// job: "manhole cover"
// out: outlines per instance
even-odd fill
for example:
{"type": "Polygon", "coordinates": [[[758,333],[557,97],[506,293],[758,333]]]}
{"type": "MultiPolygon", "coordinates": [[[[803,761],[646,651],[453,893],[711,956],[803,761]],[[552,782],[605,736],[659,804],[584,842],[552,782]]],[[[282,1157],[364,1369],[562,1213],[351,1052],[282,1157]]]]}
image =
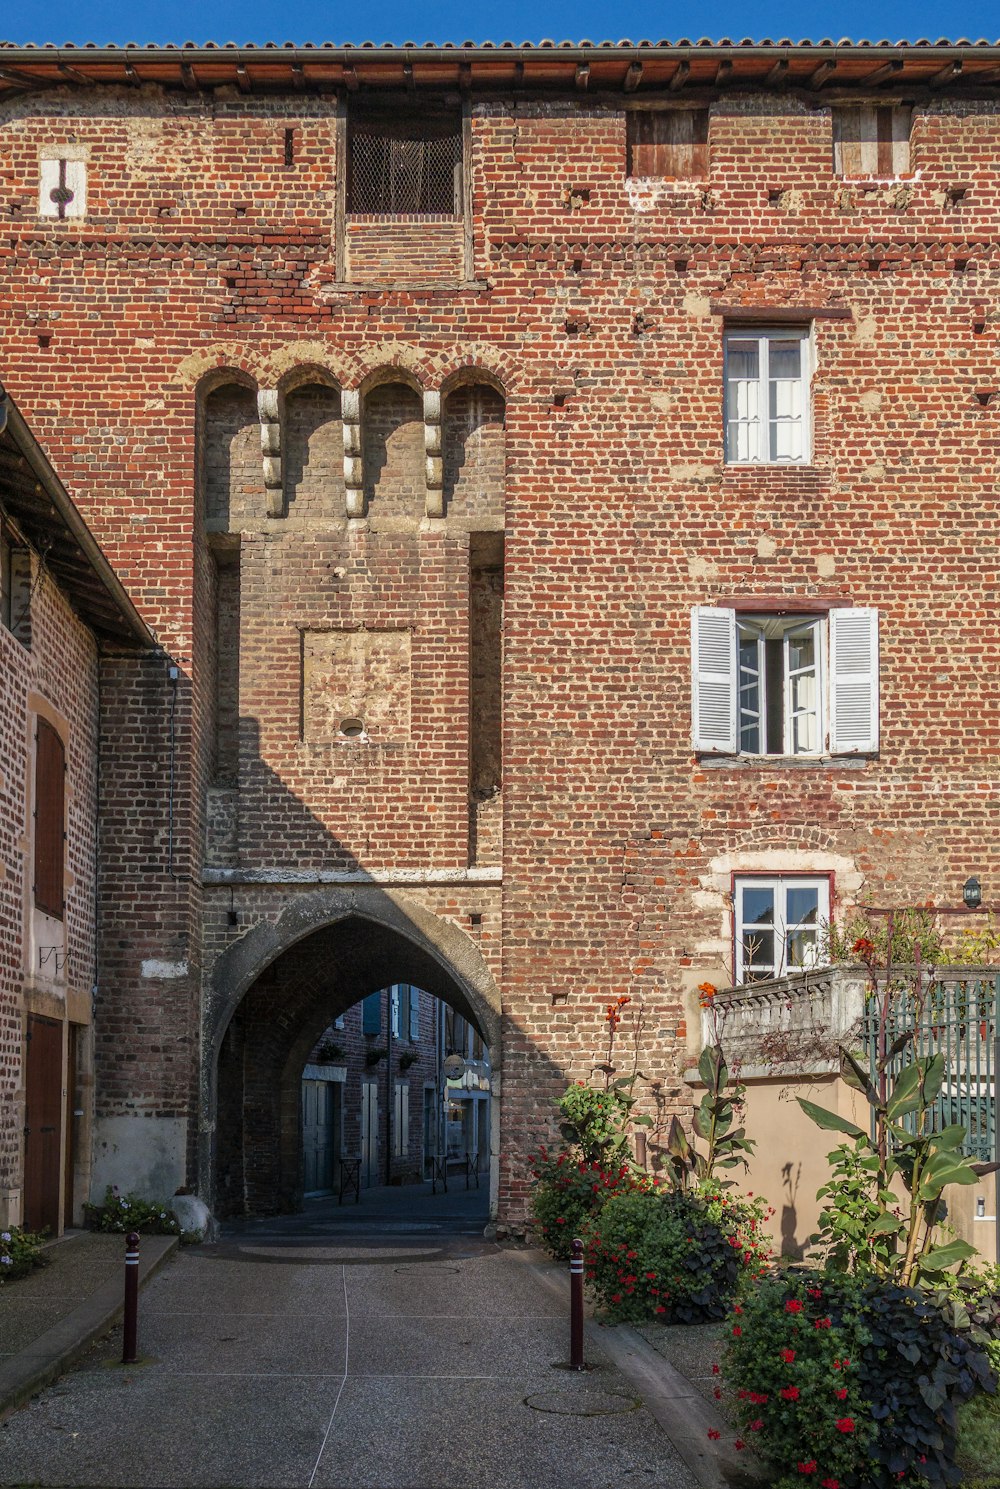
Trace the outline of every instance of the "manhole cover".
{"type": "Polygon", "coordinates": [[[575,1391],[555,1390],[539,1393],[524,1399],[524,1404],[536,1411],[555,1414],[587,1417],[620,1414],[636,1410],[642,1405],[639,1398],[592,1388],[575,1391]]]}

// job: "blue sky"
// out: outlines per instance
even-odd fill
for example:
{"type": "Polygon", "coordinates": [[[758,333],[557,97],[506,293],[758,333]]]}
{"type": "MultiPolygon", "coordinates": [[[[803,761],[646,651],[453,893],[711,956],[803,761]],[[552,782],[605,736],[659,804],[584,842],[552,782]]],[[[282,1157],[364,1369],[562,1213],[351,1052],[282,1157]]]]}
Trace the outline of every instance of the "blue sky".
{"type": "Polygon", "coordinates": [[[1000,0],[970,0],[932,5],[926,0],[891,0],[877,7],[852,1],[816,0],[809,5],[773,0],[751,6],[731,0],[709,5],[683,0],[669,6],[626,0],[598,4],[595,0],[550,0],[542,5],[522,0],[492,6],[448,0],[404,4],[401,0],[370,0],[364,5],[340,7],[299,0],[280,6],[260,0],[226,0],[222,3],[95,0],[86,4],[64,0],[26,0],[5,7],[0,23],[0,41],[97,43],[206,41],[265,42],[316,42],[510,40],[696,39],[700,37],[833,39],[1000,38],[1000,0]]]}

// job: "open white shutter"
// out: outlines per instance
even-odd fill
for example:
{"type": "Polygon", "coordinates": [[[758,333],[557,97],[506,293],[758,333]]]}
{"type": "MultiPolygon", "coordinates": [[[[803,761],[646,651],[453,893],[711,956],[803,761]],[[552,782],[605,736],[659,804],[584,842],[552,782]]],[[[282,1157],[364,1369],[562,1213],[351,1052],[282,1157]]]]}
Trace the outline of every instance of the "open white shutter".
{"type": "Polygon", "coordinates": [[[830,628],[830,750],[832,754],[875,753],[879,745],[879,673],[878,610],[873,608],[832,609],[829,616],[830,628]]]}
{"type": "Polygon", "coordinates": [[[736,615],[734,610],[707,606],[695,606],[692,611],[692,729],[694,750],[702,752],[736,753],[737,745],[737,672],[736,615]]]}
{"type": "Polygon", "coordinates": [[[413,1043],[418,1042],[420,1035],[420,990],[411,986],[409,993],[409,1041],[413,1043]]]}

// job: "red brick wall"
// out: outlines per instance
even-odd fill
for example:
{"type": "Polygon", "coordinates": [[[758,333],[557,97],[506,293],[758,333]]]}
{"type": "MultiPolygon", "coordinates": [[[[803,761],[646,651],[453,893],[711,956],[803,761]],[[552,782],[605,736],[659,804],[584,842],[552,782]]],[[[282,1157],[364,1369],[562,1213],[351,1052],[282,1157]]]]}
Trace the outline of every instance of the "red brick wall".
{"type": "Polygon", "coordinates": [[[456,282],[464,278],[464,228],[461,220],[418,217],[393,219],[353,216],[346,220],[346,278],[356,284],[426,284],[442,280],[456,282]]]}
{"type": "MultiPolygon", "coordinates": [[[[14,618],[30,645],[23,645],[7,627],[0,624],[0,1202],[4,1225],[20,1221],[18,1202],[10,1193],[21,1188],[24,1116],[25,1011],[85,1025],[90,1023],[91,990],[95,979],[94,893],[96,822],[98,661],[95,640],[50,575],[40,574],[38,554],[31,554],[30,625],[23,611],[27,591],[14,600],[14,618]],[[34,735],[41,716],[58,732],[66,751],[65,919],[48,919],[43,936],[34,909],[34,735]]],[[[84,1076],[89,1086],[90,1053],[84,1041],[84,1076]]],[[[89,1130],[89,1103],[83,1135],[89,1130]]]]}
{"type": "MultiPolygon", "coordinates": [[[[522,1153],[551,1128],[547,1098],[590,1067],[608,994],[626,991],[648,1003],[646,1070],[660,1082],[661,1113],[686,1103],[679,1072],[694,1029],[698,980],[724,980],[729,872],[756,863],[834,868],[839,902],[866,891],[875,902],[956,901],[968,873],[996,882],[993,816],[997,753],[994,498],[996,423],[996,360],[999,115],[993,105],[944,97],[914,110],[912,179],[867,187],[833,177],[830,112],[787,97],[725,97],[713,109],[707,186],[626,181],[624,111],[587,102],[473,105],[474,284],[415,288],[404,266],[398,286],[354,291],[335,282],[331,221],[333,110],[322,99],[226,100],[211,117],[197,100],[123,102],[115,116],[79,91],[67,121],[68,94],[21,99],[0,127],[9,198],[24,203],[2,251],[8,303],[0,347],[6,377],[148,620],[181,663],[180,748],[209,737],[210,607],[193,581],[196,385],[213,368],[231,366],[268,388],[297,366],[322,364],[345,389],[394,364],[432,392],[464,363],[491,368],[506,389],[506,558],[502,991],[505,1009],[502,1208],[514,1215],[526,1193],[522,1153]],[[882,610],[882,752],[861,765],[706,767],[691,756],[689,607],[731,594],[841,596],[882,610]],[[722,324],[712,304],[850,307],[850,319],[815,321],[814,457],[810,468],[735,470],[722,464],[722,324]],[[35,154],[70,129],[92,143],[89,218],[79,228],[33,221],[35,154]],[[281,166],[283,129],[293,122],[300,140],[293,170],[281,166]]],[[[420,413],[413,407],[402,488],[363,525],[343,521],[330,449],[320,511],[270,519],[254,473],[242,516],[240,863],[248,868],[463,867],[468,857],[468,519],[459,523],[459,493],[445,522],[423,518],[416,468],[420,413]],[[301,740],[301,631],[320,627],[410,630],[409,734],[383,746],[301,740]]],[[[113,916],[122,1015],[108,1035],[124,1077],[105,1086],[107,1102],[181,1103],[182,1028],[193,1038],[194,993],[171,988],[171,1044],[135,1032],[138,959],[183,933],[198,942],[197,892],[165,881],[158,842],[155,873],[135,881],[136,913],[113,916]]],[[[122,750],[148,749],[148,771],[121,766],[162,835],[164,748],[128,710],[164,708],[163,680],[121,706],[122,750]]],[[[200,872],[199,775],[181,774],[178,872],[200,872]]],[[[148,856],[153,829],[123,815],[106,833],[148,856]]]]}

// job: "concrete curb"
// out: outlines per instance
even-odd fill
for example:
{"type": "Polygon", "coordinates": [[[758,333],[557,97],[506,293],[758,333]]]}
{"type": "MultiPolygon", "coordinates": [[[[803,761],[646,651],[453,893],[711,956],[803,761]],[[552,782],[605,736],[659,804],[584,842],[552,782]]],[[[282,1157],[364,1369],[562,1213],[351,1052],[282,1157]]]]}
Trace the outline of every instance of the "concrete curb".
{"type": "MultiPolygon", "coordinates": [[[[734,1430],[683,1374],[627,1325],[599,1325],[588,1319],[585,1325],[585,1336],[632,1384],[645,1405],[703,1489],[751,1489],[769,1482],[763,1469],[730,1446],[734,1430]],[[709,1429],[721,1434],[716,1442],[708,1438],[709,1429]]],[[[542,1253],[529,1250],[510,1252],[522,1260],[551,1294],[559,1296],[566,1306],[568,1330],[569,1312],[568,1272],[542,1253]]]]}
{"type": "MultiPolygon", "coordinates": [[[[124,1275],[118,1279],[106,1283],[23,1350],[5,1360],[0,1366],[0,1421],[26,1402],[41,1389],[56,1380],[76,1363],[95,1341],[110,1331],[122,1315],[124,1304],[124,1275]]],[[[140,1248],[139,1285],[143,1286],[175,1251],[179,1244],[177,1236],[143,1236],[140,1248]]]]}

